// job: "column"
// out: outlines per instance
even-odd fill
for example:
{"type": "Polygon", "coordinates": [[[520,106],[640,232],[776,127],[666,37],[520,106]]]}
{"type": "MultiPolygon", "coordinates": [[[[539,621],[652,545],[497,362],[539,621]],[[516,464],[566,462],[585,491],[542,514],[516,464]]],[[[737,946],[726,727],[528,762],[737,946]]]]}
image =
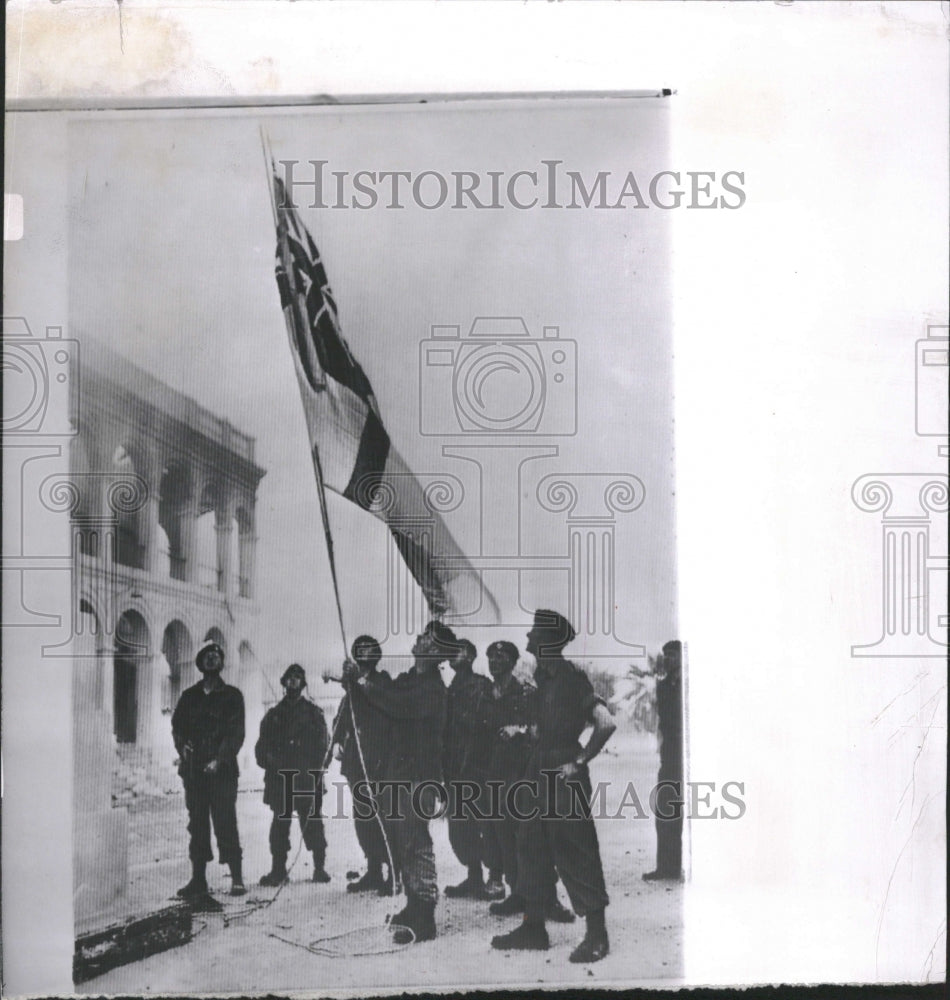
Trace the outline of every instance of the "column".
{"type": "Polygon", "coordinates": [[[585,651],[599,655],[642,655],[644,647],[619,638],[616,633],[615,554],[616,514],[633,512],[640,507],[645,497],[645,489],[638,477],[627,474],[555,474],[542,478],[537,487],[537,499],[543,510],[566,513],[569,572],[568,616],[580,638],[585,637],[585,651]]]}
{"type": "Polygon", "coordinates": [[[911,656],[945,656],[947,648],[946,633],[941,631],[937,609],[931,607],[931,572],[946,568],[946,561],[941,555],[931,556],[931,513],[945,513],[948,508],[948,475],[942,474],[891,473],[865,475],[856,480],[852,488],[852,499],[859,510],[881,513],[882,539],[881,574],[881,635],[876,642],[852,646],[852,655],[858,657],[911,656]]]}
{"type": "Polygon", "coordinates": [[[217,590],[227,596],[232,592],[231,540],[232,532],[232,523],[229,506],[224,506],[215,511],[216,552],[217,576],[217,590]]]}
{"type": "Polygon", "coordinates": [[[529,464],[543,458],[554,458],[559,454],[557,445],[474,443],[469,444],[443,445],[443,456],[462,459],[477,466],[478,478],[474,509],[470,509],[470,516],[477,518],[480,526],[477,553],[479,566],[486,589],[493,594],[504,615],[510,614],[520,607],[520,569],[518,558],[524,551],[522,540],[522,515],[526,513],[522,499],[525,469],[529,464]]]}
{"type": "Polygon", "coordinates": [[[178,513],[182,566],[182,580],[193,584],[197,579],[196,534],[197,508],[197,498],[193,495],[182,502],[178,513]]]}
{"type": "Polygon", "coordinates": [[[390,635],[416,635],[427,625],[429,615],[424,597],[419,593],[412,568],[420,569],[432,548],[433,530],[433,518],[428,517],[394,519],[390,521],[394,530],[399,532],[408,543],[397,553],[391,545],[388,549],[387,596],[388,603],[387,626],[390,635]]]}

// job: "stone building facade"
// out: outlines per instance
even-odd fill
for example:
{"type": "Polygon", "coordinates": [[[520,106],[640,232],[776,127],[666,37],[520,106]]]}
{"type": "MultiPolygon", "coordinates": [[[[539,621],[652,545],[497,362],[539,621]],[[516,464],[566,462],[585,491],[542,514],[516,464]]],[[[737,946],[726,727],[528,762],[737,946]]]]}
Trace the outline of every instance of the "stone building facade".
{"type": "Polygon", "coordinates": [[[258,487],[265,471],[255,463],[255,440],[90,337],[82,339],[81,368],[72,374],[72,417],[78,430],[71,451],[67,496],[50,498],[69,510],[72,524],[73,608],[74,795],[76,831],[76,880],[77,914],[102,912],[108,895],[121,895],[122,885],[105,886],[101,869],[105,844],[114,862],[124,852],[122,811],[113,808],[110,776],[122,762],[167,783],[175,753],[171,738],[170,715],[182,690],[199,679],[193,656],[205,640],[216,639],[226,651],[225,679],[244,693],[248,736],[239,762],[243,774],[252,781],[259,777],[253,758],[253,739],[264,711],[263,677],[256,658],[255,513],[258,487]]]}

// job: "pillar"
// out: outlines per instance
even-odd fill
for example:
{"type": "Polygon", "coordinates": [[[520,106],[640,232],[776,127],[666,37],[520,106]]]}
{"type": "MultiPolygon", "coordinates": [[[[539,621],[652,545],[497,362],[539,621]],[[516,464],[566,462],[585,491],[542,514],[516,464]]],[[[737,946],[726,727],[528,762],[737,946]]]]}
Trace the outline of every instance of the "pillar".
{"type": "Polygon", "coordinates": [[[891,473],[865,475],[856,480],[852,488],[852,500],[863,511],[881,514],[881,580],[880,599],[881,635],[875,642],[852,646],[852,655],[858,657],[909,656],[945,656],[947,649],[946,633],[941,634],[940,611],[931,604],[931,573],[946,572],[947,561],[943,554],[931,555],[931,513],[946,513],[948,506],[948,475],[942,474],[891,473]]]}
{"type": "Polygon", "coordinates": [[[232,524],[229,512],[224,508],[220,512],[216,511],[215,518],[217,569],[217,590],[227,596],[233,591],[232,583],[231,548],[232,524]]]}
{"type": "MultiPolygon", "coordinates": [[[[425,599],[419,592],[410,564],[415,562],[413,551],[407,551],[408,560],[390,546],[388,550],[387,569],[387,627],[390,635],[417,635],[428,622],[429,614],[425,599]]],[[[390,522],[395,530],[406,537],[421,559],[432,550],[432,544],[434,523],[431,517],[423,517],[394,519],[390,522]]]]}
{"type": "Polygon", "coordinates": [[[580,638],[600,640],[586,649],[604,655],[643,655],[643,646],[626,642],[617,636],[615,580],[615,531],[617,514],[633,512],[642,505],[645,495],[643,483],[635,476],[627,474],[555,474],[544,477],[537,486],[537,498],[540,506],[547,511],[566,514],[567,544],[569,563],[568,617],[580,638]]]}
{"type": "Polygon", "coordinates": [[[180,545],[180,556],[183,561],[183,568],[182,577],[186,582],[194,583],[197,579],[196,537],[197,507],[197,497],[191,496],[182,502],[178,513],[180,545]]]}

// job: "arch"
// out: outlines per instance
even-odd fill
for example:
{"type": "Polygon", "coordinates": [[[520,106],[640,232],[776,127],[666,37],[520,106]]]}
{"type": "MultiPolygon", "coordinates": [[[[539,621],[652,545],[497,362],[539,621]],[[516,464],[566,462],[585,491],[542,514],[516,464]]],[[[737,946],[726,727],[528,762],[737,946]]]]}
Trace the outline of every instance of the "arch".
{"type": "MultiPolygon", "coordinates": [[[[116,528],[116,561],[122,565],[141,569],[145,568],[146,550],[146,536],[145,507],[129,512],[121,511],[115,514],[116,528]]],[[[113,451],[111,458],[112,471],[118,473],[134,473],[144,478],[145,468],[144,458],[139,448],[132,441],[122,440],[113,451]]]]}
{"type": "Polygon", "coordinates": [[[173,619],[166,627],[163,634],[162,653],[167,665],[167,675],[163,678],[162,699],[162,711],[174,709],[187,680],[191,679],[195,648],[191,634],[184,622],[179,619],[173,619]]]}
{"type": "Polygon", "coordinates": [[[135,743],[138,735],[139,681],[139,667],[147,662],[150,652],[150,635],[148,625],[142,615],[134,609],[127,609],[119,617],[116,623],[113,674],[113,711],[114,733],[118,743],[135,743]]]}

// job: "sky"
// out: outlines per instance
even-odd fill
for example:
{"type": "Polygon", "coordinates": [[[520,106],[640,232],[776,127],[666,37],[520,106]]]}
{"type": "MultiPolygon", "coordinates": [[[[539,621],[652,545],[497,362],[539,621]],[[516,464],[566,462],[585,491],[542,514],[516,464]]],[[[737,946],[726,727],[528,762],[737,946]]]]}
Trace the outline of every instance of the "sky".
{"type": "MultiPolygon", "coordinates": [[[[639,643],[651,651],[676,634],[669,215],[660,209],[426,210],[409,201],[404,209],[339,210],[306,207],[307,191],[300,188],[301,215],[320,249],[338,305],[343,332],[374,387],[389,435],[411,469],[422,477],[451,474],[463,490],[463,501],[445,518],[465,553],[528,558],[521,576],[508,569],[485,575],[504,610],[502,629],[466,631],[477,643],[510,637],[523,649],[525,627],[535,606],[567,611],[567,512],[542,508],[538,493],[567,478],[580,493],[574,516],[610,517],[602,498],[613,477],[637,477],[646,492],[639,510],[616,513],[613,531],[613,638],[600,626],[567,649],[576,659],[604,655],[613,669],[624,669],[639,643]],[[558,327],[557,339],[576,344],[576,386],[556,386],[550,376],[554,346],[546,342],[535,352],[545,371],[544,421],[537,432],[505,438],[420,433],[452,422],[452,366],[435,371],[421,361],[433,325],[459,325],[464,338],[477,316],[521,317],[535,343],[546,326],[558,327]],[[542,437],[543,430],[569,428],[576,398],[576,433],[542,437]],[[436,425],[420,423],[422,406],[434,408],[436,425]]],[[[256,462],[267,470],[258,491],[257,652],[263,662],[288,659],[329,667],[339,662],[342,649],[304,421],[273,272],[275,238],[260,136],[263,124],[276,159],[328,160],[328,171],[476,171],[539,170],[543,159],[558,159],[590,180],[607,170],[614,192],[630,170],[642,185],[669,165],[664,101],[601,101],[478,102],[438,106],[293,109],[268,112],[115,112],[70,121],[69,299],[71,336],[100,338],[145,369],[257,439],[256,462]]],[[[332,493],[328,501],[346,632],[378,634],[388,655],[408,652],[409,635],[387,635],[387,566],[395,551],[383,524],[332,493]]],[[[484,380],[485,406],[499,406],[522,390],[517,377],[501,370],[484,380]]]]}

